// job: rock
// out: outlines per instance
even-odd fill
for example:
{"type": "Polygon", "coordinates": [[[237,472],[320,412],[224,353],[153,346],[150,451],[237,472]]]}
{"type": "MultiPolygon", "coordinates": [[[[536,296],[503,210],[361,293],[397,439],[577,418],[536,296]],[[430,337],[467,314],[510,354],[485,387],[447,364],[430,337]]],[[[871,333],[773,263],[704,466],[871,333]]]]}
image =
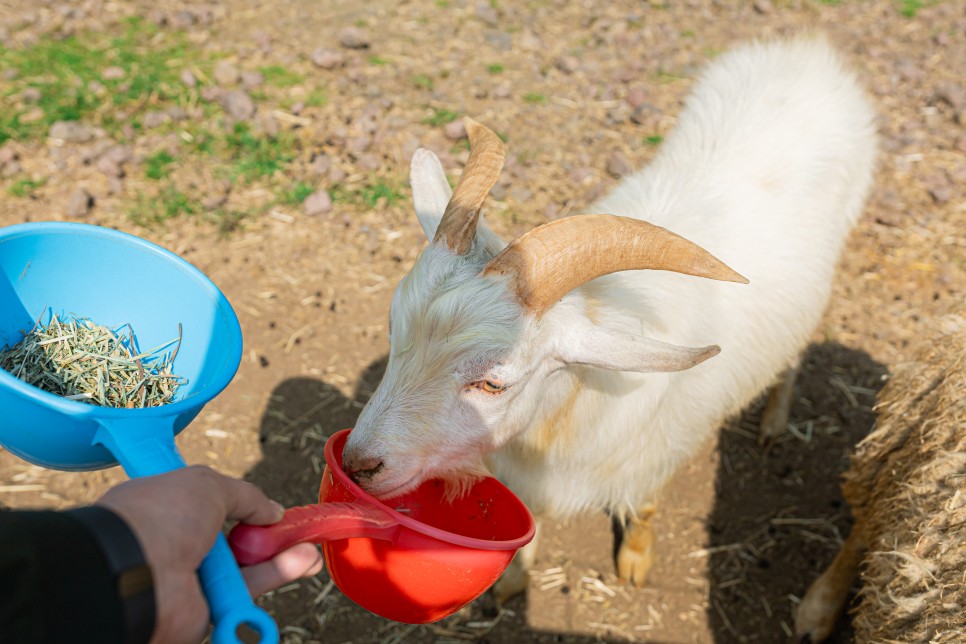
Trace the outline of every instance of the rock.
{"type": "Polygon", "coordinates": [[[91,127],[76,121],[57,121],[51,125],[48,134],[49,138],[60,140],[66,143],[83,143],[92,140],[96,134],[95,129],[91,127]]]}
{"type": "Polygon", "coordinates": [[[123,175],[123,171],[120,165],[110,158],[105,156],[103,156],[97,160],[95,167],[98,171],[109,177],[119,177],[123,175]]]}
{"type": "Polygon", "coordinates": [[[324,154],[319,154],[314,156],[311,162],[309,170],[313,176],[321,176],[328,173],[332,165],[330,157],[324,154]]]}
{"type": "Polygon", "coordinates": [[[13,147],[14,146],[8,144],[0,148],[0,166],[1,166],[19,159],[19,155],[13,147]]]}
{"type": "Polygon", "coordinates": [[[636,107],[632,112],[629,119],[634,123],[640,125],[646,125],[656,123],[661,114],[660,109],[653,105],[648,103],[644,103],[636,107]]]}
{"type": "Polygon", "coordinates": [[[475,6],[475,14],[488,25],[495,28],[499,23],[499,17],[494,7],[489,2],[478,2],[475,6]]]}
{"type": "Polygon", "coordinates": [[[528,28],[524,28],[519,40],[519,45],[522,49],[532,51],[538,51],[543,49],[543,42],[528,28]]]}
{"type": "Polygon", "coordinates": [[[567,74],[571,74],[580,68],[580,60],[574,56],[565,55],[557,59],[554,64],[557,69],[567,74]]]}
{"type": "Polygon", "coordinates": [[[123,68],[116,66],[111,66],[106,68],[102,71],[101,76],[104,80],[119,80],[125,78],[126,72],[123,68]]]}
{"type": "Polygon", "coordinates": [[[213,72],[213,77],[216,83],[221,86],[231,86],[237,84],[240,78],[240,74],[238,69],[232,61],[222,60],[215,65],[213,72]]]}
{"type": "Polygon", "coordinates": [[[356,158],[356,165],[360,170],[367,171],[374,171],[379,169],[382,165],[382,160],[380,156],[372,153],[365,153],[356,158]]]}
{"type": "Polygon", "coordinates": [[[349,138],[346,142],[346,150],[352,154],[357,156],[368,150],[372,143],[372,138],[363,134],[362,136],[354,137],[349,138]]]}
{"type": "Polygon", "coordinates": [[[168,22],[173,28],[181,30],[187,29],[198,23],[198,17],[195,13],[185,10],[177,11],[168,18],[168,22]]]}
{"type": "Polygon", "coordinates": [[[934,174],[924,178],[925,187],[935,203],[939,205],[945,204],[951,200],[953,196],[953,188],[949,181],[944,174],[934,174]]]}
{"type": "Polygon", "coordinates": [[[34,87],[28,87],[22,91],[20,97],[23,102],[28,104],[32,103],[36,103],[42,99],[42,95],[39,89],[34,87]]]}
{"type": "Polygon", "coordinates": [[[241,73],[241,80],[242,84],[245,89],[251,89],[259,86],[264,83],[264,76],[260,72],[250,71],[246,71],[241,73]]]}
{"type": "Polygon", "coordinates": [[[512,88],[510,84],[506,83],[501,84],[496,86],[493,90],[493,94],[494,98],[502,99],[506,99],[512,97],[512,88]]]}
{"type": "Polygon", "coordinates": [[[118,194],[124,192],[124,184],[121,177],[110,176],[112,177],[108,177],[108,192],[111,194],[118,194]]]}
{"type": "Polygon", "coordinates": [[[311,216],[317,216],[325,214],[331,211],[333,206],[331,198],[327,191],[323,190],[318,190],[307,197],[303,204],[305,214],[311,216]]]}
{"type": "Polygon", "coordinates": [[[94,204],[94,197],[83,188],[78,188],[73,192],[68,200],[65,212],[66,217],[78,218],[87,216],[94,204]]]}
{"type": "Polygon", "coordinates": [[[766,15],[772,13],[773,7],[770,0],[754,0],[753,7],[756,12],[760,14],[766,15]]]}
{"type": "Polygon", "coordinates": [[[223,88],[211,86],[201,88],[200,95],[203,100],[210,102],[220,102],[224,99],[226,92],[223,88]]]}
{"type": "Polygon", "coordinates": [[[20,73],[18,69],[14,68],[5,68],[2,73],[2,79],[5,81],[11,81],[15,80],[19,77],[20,73]]]}
{"type": "Polygon", "coordinates": [[[641,87],[633,87],[628,90],[626,98],[627,103],[633,108],[637,108],[643,105],[647,102],[647,94],[641,87]]]}
{"type": "Polygon", "coordinates": [[[203,207],[208,210],[215,210],[223,206],[228,201],[228,194],[222,191],[218,191],[204,197],[201,202],[203,207]]]}
{"type": "Polygon", "coordinates": [[[629,161],[623,153],[615,150],[609,157],[607,161],[606,168],[607,172],[616,178],[621,178],[631,173],[633,169],[629,161]]]}
{"type": "Polygon", "coordinates": [[[345,57],[340,51],[329,49],[319,48],[312,52],[310,59],[313,64],[320,68],[328,70],[344,65],[345,61],[345,57]]]}
{"type": "Polygon", "coordinates": [[[18,121],[22,124],[36,123],[44,119],[45,114],[44,110],[39,107],[33,107],[32,109],[20,114],[18,121]]]}
{"type": "Polygon", "coordinates": [[[256,110],[256,106],[246,91],[240,90],[233,90],[224,95],[221,102],[225,110],[234,118],[238,120],[246,120],[251,119],[254,115],[256,110]]]}
{"type": "Polygon", "coordinates": [[[455,141],[467,138],[467,132],[462,119],[458,119],[444,125],[443,132],[447,139],[455,141]]]}
{"type": "Polygon", "coordinates": [[[966,108],[966,90],[961,86],[950,83],[944,83],[937,86],[935,90],[935,96],[937,100],[944,102],[951,106],[958,113],[966,108]]]}
{"type": "Polygon", "coordinates": [[[170,121],[169,115],[164,112],[158,111],[150,111],[143,116],[142,123],[145,128],[152,129],[160,126],[170,121]]]}
{"type": "Polygon", "coordinates": [[[344,47],[351,49],[367,49],[370,45],[370,37],[365,31],[357,27],[347,27],[340,32],[338,37],[340,44],[344,47]]]}
{"type": "Polygon", "coordinates": [[[181,71],[180,78],[181,82],[186,86],[190,88],[194,88],[197,84],[197,80],[194,75],[190,70],[185,69],[181,71]]]}
{"type": "Polygon", "coordinates": [[[120,166],[130,161],[133,157],[133,151],[131,147],[127,145],[114,145],[103,153],[102,158],[108,159],[115,164],[120,166]]]}

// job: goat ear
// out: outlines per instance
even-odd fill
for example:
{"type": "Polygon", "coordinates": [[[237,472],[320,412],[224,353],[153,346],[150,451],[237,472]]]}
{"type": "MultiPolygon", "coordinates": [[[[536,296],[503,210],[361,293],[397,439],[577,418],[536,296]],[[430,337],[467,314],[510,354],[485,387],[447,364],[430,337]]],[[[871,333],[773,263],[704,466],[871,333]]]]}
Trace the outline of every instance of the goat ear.
{"type": "Polygon", "coordinates": [[[678,346],[635,335],[586,324],[568,334],[558,353],[561,360],[569,364],[581,364],[606,369],[646,373],[653,372],[671,372],[684,370],[695,366],[719,353],[720,349],[717,345],[695,348],[678,346]]]}
{"type": "Polygon", "coordinates": [[[438,157],[431,151],[421,147],[415,151],[411,160],[410,179],[413,194],[414,210],[428,240],[432,240],[451,196],[452,191],[438,157]]]}
{"type": "MultiPolygon", "coordinates": [[[[452,193],[450,186],[438,157],[431,150],[420,148],[415,151],[411,161],[410,178],[414,207],[418,219],[428,240],[432,241],[452,193]]],[[[507,243],[489,228],[481,217],[477,226],[476,235],[477,242],[482,244],[491,256],[495,256],[506,247],[507,243]]]]}

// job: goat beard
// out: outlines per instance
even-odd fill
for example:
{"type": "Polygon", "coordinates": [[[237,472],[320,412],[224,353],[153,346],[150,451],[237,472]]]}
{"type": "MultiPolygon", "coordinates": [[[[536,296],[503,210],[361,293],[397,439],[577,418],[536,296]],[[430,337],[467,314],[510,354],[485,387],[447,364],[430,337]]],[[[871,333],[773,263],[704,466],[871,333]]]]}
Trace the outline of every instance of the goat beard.
{"type": "Polygon", "coordinates": [[[450,503],[465,496],[474,485],[491,474],[481,461],[474,464],[464,464],[457,469],[439,473],[438,477],[445,483],[445,500],[450,503]]]}

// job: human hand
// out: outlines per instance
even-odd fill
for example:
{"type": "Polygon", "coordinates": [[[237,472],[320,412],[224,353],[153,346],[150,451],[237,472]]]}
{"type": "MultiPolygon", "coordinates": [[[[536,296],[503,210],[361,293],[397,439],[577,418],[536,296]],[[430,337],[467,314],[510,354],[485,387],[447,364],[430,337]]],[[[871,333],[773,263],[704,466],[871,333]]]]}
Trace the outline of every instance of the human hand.
{"type": "MultiPolygon", "coordinates": [[[[226,520],[234,520],[256,525],[272,525],[282,518],[285,510],[252,484],[224,476],[207,467],[193,466],[155,476],[133,479],[111,489],[96,503],[112,510],[125,520],[139,539],[154,577],[156,604],[156,623],[152,642],[197,643],[205,636],[210,614],[196,572],[205,556],[212,547],[226,520]]],[[[242,575],[254,597],[301,577],[318,574],[324,565],[319,551],[313,544],[299,544],[260,564],[242,568],[242,575]]]]}

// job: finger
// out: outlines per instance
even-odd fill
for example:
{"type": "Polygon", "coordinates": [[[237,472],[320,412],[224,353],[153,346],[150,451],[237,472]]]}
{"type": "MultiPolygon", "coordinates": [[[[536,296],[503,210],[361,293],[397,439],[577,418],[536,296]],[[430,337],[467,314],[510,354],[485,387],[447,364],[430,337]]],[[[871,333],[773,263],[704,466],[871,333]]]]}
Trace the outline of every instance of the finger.
{"type": "Polygon", "coordinates": [[[281,520],[284,514],[284,508],[278,503],[270,499],[256,486],[250,483],[229,477],[218,475],[221,482],[221,487],[225,503],[226,519],[257,525],[267,525],[276,523],[281,520]]]}
{"type": "Polygon", "coordinates": [[[253,597],[257,596],[303,577],[316,575],[323,570],[323,559],[317,547],[310,543],[301,543],[278,554],[272,559],[259,564],[242,568],[242,573],[253,597]]]}

